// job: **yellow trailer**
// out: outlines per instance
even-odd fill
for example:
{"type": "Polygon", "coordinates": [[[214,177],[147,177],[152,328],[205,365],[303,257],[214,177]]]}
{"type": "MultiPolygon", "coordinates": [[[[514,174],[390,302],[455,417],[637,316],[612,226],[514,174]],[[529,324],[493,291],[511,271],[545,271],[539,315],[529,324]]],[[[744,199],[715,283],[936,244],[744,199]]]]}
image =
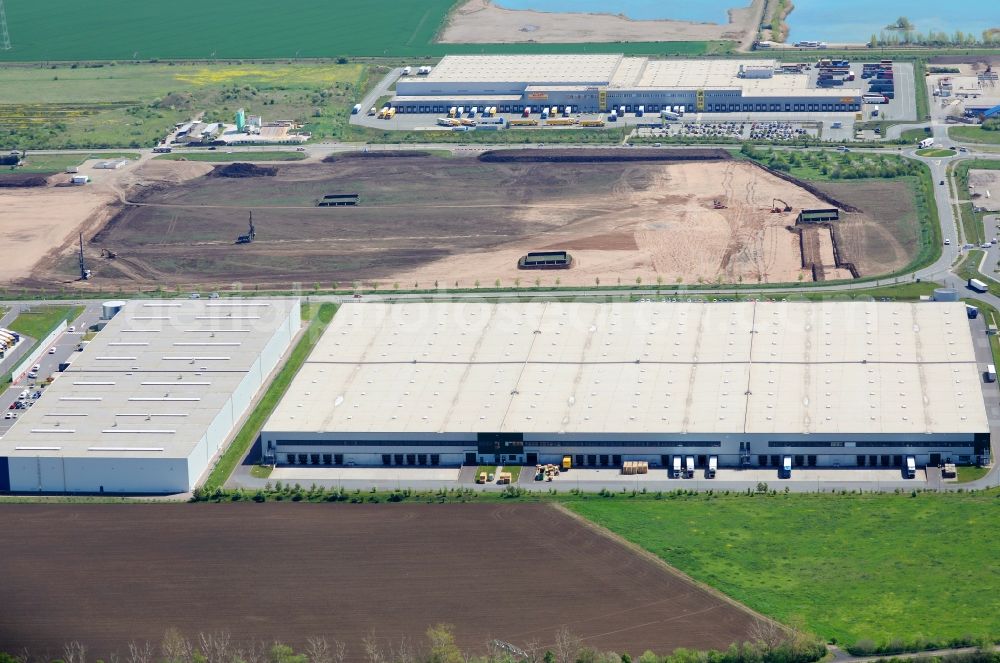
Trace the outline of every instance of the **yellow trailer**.
{"type": "Polygon", "coordinates": [[[604,127],[606,123],[602,120],[584,120],[579,123],[581,127],[604,127]]]}
{"type": "Polygon", "coordinates": [[[572,464],[572,460],[570,456],[563,456],[561,467],[563,471],[567,471],[571,469],[572,464]]]}
{"type": "Polygon", "coordinates": [[[508,124],[512,126],[535,126],[539,125],[538,120],[530,119],[517,119],[513,120],[510,120],[508,124]]]}
{"type": "Polygon", "coordinates": [[[558,119],[550,120],[546,121],[546,126],[571,126],[576,124],[576,121],[572,119],[567,118],[565,119],[558,119]]]}

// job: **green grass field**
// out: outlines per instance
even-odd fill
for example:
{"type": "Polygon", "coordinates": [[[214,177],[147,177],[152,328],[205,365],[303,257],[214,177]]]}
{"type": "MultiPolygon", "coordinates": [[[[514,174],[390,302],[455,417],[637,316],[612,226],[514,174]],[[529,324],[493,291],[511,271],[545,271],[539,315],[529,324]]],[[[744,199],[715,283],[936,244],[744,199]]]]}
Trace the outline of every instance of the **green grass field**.
{"type": "Polygon", "coordinates": [[[929,129],[909,129],[903,131],[900,136],[901,139],[909,143],[917,143],[930,135],[929,129]]]}
{"type": "Polygon", "coordinates": [[[662,500],[590,497],[566,501],[567,507],[652,552],[680,570],[763,613],[789,623],[798,623],[821,637],[849,643],[868,638],[877,642],[892,638],[941,640],[966,634],[1000,636],[1000,565],[995,554],[994,526],[1000,513],[997,493],[929,495],[839,495],[715,496],[668,497],[662,500]]]}
{"type": "Polygon", "coordinates": [[[966,483],[980,479],[988,473],[990,468],[986,467],[962,466],[957,468],[958,475],[957,479],[958,483],[966,483]]]}
{"type": "Polygon", "coordinates": [[[306,153],[291,151],[239,151],[227,152],[223,150],[217,151],[173,153],[160,155],[154,158],[159,159],[178,161],[225,162],[284,161],[295,161],[305,159],[306,153]]]}
{"type": "Polygon", "coordinates": [[[140,158],[139,153],[103,152],[97,152],[88,154],[78,153],[52,154],[35,154],[29,153],[21,165],[12,172],[23,173],[43,173],[62,172],[69,168],[80,166],[85,161],[89,159],[111,159],[126,158],[135,160],[140,158]]]}
{"type": "Polygon", "coordinates": [[[522,468],[522,466],[518,465],[512,465],[508,466],[504,466],[502,471],[511,473],[511,483],[515,484],[518,482],[522,468]]]}
{"type": "Polygon", "coordinates": [[[203,490],[209,492],[222,487],[257,438],[261,428],[273,411],[288,388],[291,382],[319,339],[336,312],[336,304],[324,304],[318,307],[303,307],[302,316],[303,321],[311,320],[309,327],[293,349],[285,363],[250,414],[231,444],[224,452],[204,484],[203,490]]]}
{"type": "Polygon", "coordinates": [[[244,107],[249,114],[261,114],[265,121],[284,119],[300,123],[318,138],[335,136],[345,128],[350,107],[361,97],[370,80],[377,79],[385,68],[356,64],[195,64],[106,64],[98,66],[0,66],[0,148],[36,149],[97,149],[153,146],[177,123],[190,119],[195,113],[204,112],[206,121],[231,121],[237,109],[244,107]]]}
{"type": "Polygon", "coordinates": [[[951,139],[958,142],[1000,145],[1000,131],[992,130],[987,130],[974,126],[953,126],[948,129],[948,134],[951,139]]]}
{"type": "Polygon", "coordinates": [[[729,50],[730,42],[650,42],[588,44],[436,45],[434,39],[456,0],[398,0],[386,3],[362,3],[345,0],[302,0],[287,8],[259,0],[247,0],[237,5],[225,2],[205,3],[188,0],[176,0],[170,3],[106,0],[96,5],[85,5],[67,0],[52,0],[42,3],[14,0],[6,3],[12,50],[0,52],[0,60],[23,61],[308,58],[348,56],[389,56],[432,57],[450,53],[513,52],[611,52],[688,54],[693,55],[729,50]]]}
{"type": "Polygon", "coordinates": [[[83,306],[34,306],[27,311],[19,314],[8,327],[12,331],[40,340],[46,336],[63,320],[70,321],[79,316],[83,310],[83,306]]]}

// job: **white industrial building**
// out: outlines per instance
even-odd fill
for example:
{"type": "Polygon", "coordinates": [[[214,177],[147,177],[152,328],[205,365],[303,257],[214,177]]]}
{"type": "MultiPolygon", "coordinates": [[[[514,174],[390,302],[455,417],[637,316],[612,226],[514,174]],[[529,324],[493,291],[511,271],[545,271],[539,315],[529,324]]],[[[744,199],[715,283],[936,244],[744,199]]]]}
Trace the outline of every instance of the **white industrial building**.
{"type": "Polygon", "coordinates": [[[642,106],[647,113],[683,106],[690,112],[855,112],[861,109],[861,88],[820,86],[805,72],[784,70],[775,60],[660,60],[616,54],[545,54],[537,55],[448,55],[426,76],[400,78],[391,105],[402,113],[444,113],[452,106],[495,106],[501,112],[520,112],[529,107],[568,106],[578,112],[602,112],[623,108],[630,113],[642,106]]]}
{"type": "Polygon", "coordinates": [[[576,466],[615,467],[628,460],[646,460],[654,466],[667,466],[675,456],[694,456],[701,468],[714,455],[720,466],[774,467],[790,456],[796,466],[901,467],[909,455],[919,464],[971,461],[989,451],[989,428],[981,384],[964,303],[782,302],[694,303],[513,303],[349,304],[342,307],[261,433],[264,459],[291,465],[440,465],[559,462],[567,454],[576,466]]]}
{"type": "Polygon", "coordinates": [[[193,489],[233,434],[234,428],[301,328],[299,300],[140,300],[106,305],[104,309],[114,316],[21,417],[0,441],[0,490],[19,492],[176,493],[193,489]]]}

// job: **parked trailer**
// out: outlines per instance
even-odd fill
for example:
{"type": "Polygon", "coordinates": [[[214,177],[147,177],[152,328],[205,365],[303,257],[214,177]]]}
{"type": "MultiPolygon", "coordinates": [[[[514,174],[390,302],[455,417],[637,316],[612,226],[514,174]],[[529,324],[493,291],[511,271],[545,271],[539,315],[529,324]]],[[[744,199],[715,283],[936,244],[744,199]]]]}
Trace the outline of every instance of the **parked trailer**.
{"type": "Polygon", "coordinates": [[[970,289],[980,293],[986,293],[989,289],[986,283],[974,278],[970,278],[967,283],[967,287],[970,289]]]}
{"type": "Polygon", "coordinates": [[[680,456],[675,455],[672,459],[672,472],[671,474],[672,478],[678,479],[681,478],[681,460],[680,456]]]}
{"type": "Polygon", "coordinates": [[[695,470],[695,460],[693,456],[686,456],[685,461],[685,472],[686,478],[693,478],[695,470]]]}
{"type": "Polygon", "coordinates": [[[606,123],[602,120],[583,120],[578,124],[582,127],[604,127],[606,123]]]}
{"type": "Polygon", "coordinates": [[[888,99],[885,95],[881,94],[873,94],[867,93],[862,96],[862,102],[866,104],[883,104],[888,103],[888,99]]]}
{"type": "Polygon", "coordinates": [[[713,455],[709,457],[708,468],[706,472],[706,477],[710,479],[715,478],[717,472],[718,464],[718,457],[713,455]]]}
{"type": "Polygon", "coordinates": [[[910,479],[915,478],[916,474],[916,468],[915,457],[911,455],[907,455],[905,461],[905,478],[910,479]]]}
{"type": "Polygon", "coordinates": [[[929,148],[934,145],[934,139],[931,137],[929,137],[924,139],[919,142],[919,147],[923,149],[929,148]]]}
{"type": "Polygon", "coordinates": [[[997,374],[996,369],[994,364],[989,364],[986,369],[984,377],[986,382],[995,382],[997,379],[997,374]]]}

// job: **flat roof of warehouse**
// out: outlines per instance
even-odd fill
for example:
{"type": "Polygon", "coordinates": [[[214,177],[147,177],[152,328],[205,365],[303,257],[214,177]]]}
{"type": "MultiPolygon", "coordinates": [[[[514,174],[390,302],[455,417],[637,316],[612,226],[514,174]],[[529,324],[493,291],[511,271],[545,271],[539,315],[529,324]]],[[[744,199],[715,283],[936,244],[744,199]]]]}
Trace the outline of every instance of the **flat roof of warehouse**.
{"type": "Polygon", "coordinates": [[[965,308],[963,303],[780,302],[595,304],[554,302],[514,304],[460,303],[344,304],[264,428],[269,432],[430,434],[492,432],[609,434],[734,433],[926,434],[987,432],[988,426],[965,308]]]}
{"type": "Polygon", "coordinates": [[[19,411],[19,418],[0,442],[0,456],[56,456],[98,458],[128,457],[185,458],[193,450],[282,323],[287,320],[295,299],[241,300],[131,300],[81,352],[74,354],[72,364],[58,376],[29,410],[19,411]]]}
{"type": "Polygon", "coordinates": [[[447,83],[478,82],[482,83],[499,82],[601,83],[610,80],[623,55],[619,54],[545,54],[541,55],[453,55],[445,56],[429,75],[418,79],[430,82],[447,83]]]}

